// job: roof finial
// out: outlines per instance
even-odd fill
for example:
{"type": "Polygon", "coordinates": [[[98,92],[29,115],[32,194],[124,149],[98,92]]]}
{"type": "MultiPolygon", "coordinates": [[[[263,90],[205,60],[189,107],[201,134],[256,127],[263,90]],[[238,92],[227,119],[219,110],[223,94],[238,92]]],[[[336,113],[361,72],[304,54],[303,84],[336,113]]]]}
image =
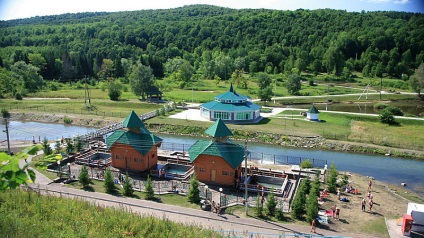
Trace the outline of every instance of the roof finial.
{"type": "Polygon", "coordinates": [[[228,91],[233,92],[234,92],[232,82],[230,85],[230,90],[228,91]]]}

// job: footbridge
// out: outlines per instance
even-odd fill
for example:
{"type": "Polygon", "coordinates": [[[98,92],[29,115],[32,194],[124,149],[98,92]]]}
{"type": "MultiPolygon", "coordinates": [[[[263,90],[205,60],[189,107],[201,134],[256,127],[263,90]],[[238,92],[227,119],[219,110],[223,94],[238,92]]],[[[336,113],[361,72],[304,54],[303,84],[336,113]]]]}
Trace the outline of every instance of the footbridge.
{"type": "MultiPolygon", "coordinates": [[[[95,131],[86,133],[86,134],[74,136],[74,140],[88,141],[99,138],[103,138],[103,136],[112,132],[123,128],[122,122],[117,122],[110,125],[101,128],[95,131]]],[[[139,116],[142,121],[155,117],[157,113],[157,111],[152,111],[147,113],[139,115],[139,116]]],[[[167,104],[169,109],[167,110],[169,111],[173,111],[172,102],[171,102],[167,104]]]]}

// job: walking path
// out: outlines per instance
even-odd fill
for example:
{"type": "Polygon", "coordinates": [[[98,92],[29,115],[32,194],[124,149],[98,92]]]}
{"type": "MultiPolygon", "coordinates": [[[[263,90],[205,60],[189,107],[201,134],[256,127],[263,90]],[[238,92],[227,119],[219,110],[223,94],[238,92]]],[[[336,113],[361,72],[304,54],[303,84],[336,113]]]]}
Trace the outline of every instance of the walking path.
{"type": "MultiPolygon", "coordinates": [[[[34,189],[39,189],[42,193],[46,193],[57,196],[77,198],[92,202],[99,205],[125,209],[132,212],[136,212],[144,216],[153,216],[162,219],[166,219],[185,224],[193,224],[217,231],[224,230],[234,230],[240,232],[251,232],[271,234],[310,234],[310,227],[291,223],[287,224],[278,223],[264,220],[236,216],[229,214],[223,214],[219,216],[213,213],[199,209],[188,208],[139,199],[130,198],[101,193],[85,191],[67,187],[62,184],[52,183],[52,180],[35,170],[36,178],[35,183],[30,186],[34,189]]],[[[372,237],[366,235],[360,234],[340,233],[330,229],[323,230],[318,227],[316,235],[334,236],[363,237],[372,237]]],[[[31,156],[26,160],[31,162],[31,156]]]]}

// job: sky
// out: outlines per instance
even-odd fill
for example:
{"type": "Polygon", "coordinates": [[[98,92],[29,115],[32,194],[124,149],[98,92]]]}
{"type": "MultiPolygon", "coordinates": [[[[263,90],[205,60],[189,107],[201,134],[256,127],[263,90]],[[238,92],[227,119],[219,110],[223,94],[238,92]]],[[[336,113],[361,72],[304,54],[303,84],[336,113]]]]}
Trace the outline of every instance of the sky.
{"type": "Polygon", "coordinates": [[[67,13],[90,12],[108,12],[127,11],[149,9],[164,9],[180,7],[193,4],[205,4],[240,9],[248,8],[255,9],[259,8],[283,10],[295,10],[300,8],[307,9],[322,9],[326,8],[346,10],[350,12],[371,11],[396,11],[417,12],[424,13],[424,0],[151,0],[53,0],[0,0],[0,20],[8,20],[38,16],[55,15],[67,13]]]}

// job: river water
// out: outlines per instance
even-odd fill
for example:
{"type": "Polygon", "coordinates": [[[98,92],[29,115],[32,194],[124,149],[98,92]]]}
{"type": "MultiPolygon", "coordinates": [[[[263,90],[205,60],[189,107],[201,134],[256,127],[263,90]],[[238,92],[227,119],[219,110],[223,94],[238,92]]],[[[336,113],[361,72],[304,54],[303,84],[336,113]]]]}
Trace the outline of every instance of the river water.
{"type": "MultiPolygon", "coordinates": [[[[371,176],[378,180],[399,186],[402,182],[406,183],[408,188],[418,193],[424,197],[424,161],[386,156],[379,156],[341,152],[327,151],[311,149],[284,147],[265,144],[252,143],[248,143],[248,150],[261,153],[300,157],[327,160],[329,166],[334,161],[338,170],[354,172],[366,176],[371,176]]],[[[95,128],[60,124],[53,124],[33,122],[26,122],[10,121],[10,140],[32,140],[33,135],[37,141],[39,135],[42,141],[44,137],[52,140],[79,135],[95,130],[95,128]]],[[[162,138],[164,143],[193,144],[198,138],[186,136],[181,136],[162,134],[157,135],[162,138]]],[[[3,132],[4,123],[0,131],[0,141],[4,141],[7,135],[3,132]]],[[[264,160],[263,162],[269,164],[275,162],[270,160],[264,160]]],[[[275,163],[284,163],[277,159],[275,163]]],[[[243,144],[243,142],[237,142],[236,143],[243,144]]]]}

